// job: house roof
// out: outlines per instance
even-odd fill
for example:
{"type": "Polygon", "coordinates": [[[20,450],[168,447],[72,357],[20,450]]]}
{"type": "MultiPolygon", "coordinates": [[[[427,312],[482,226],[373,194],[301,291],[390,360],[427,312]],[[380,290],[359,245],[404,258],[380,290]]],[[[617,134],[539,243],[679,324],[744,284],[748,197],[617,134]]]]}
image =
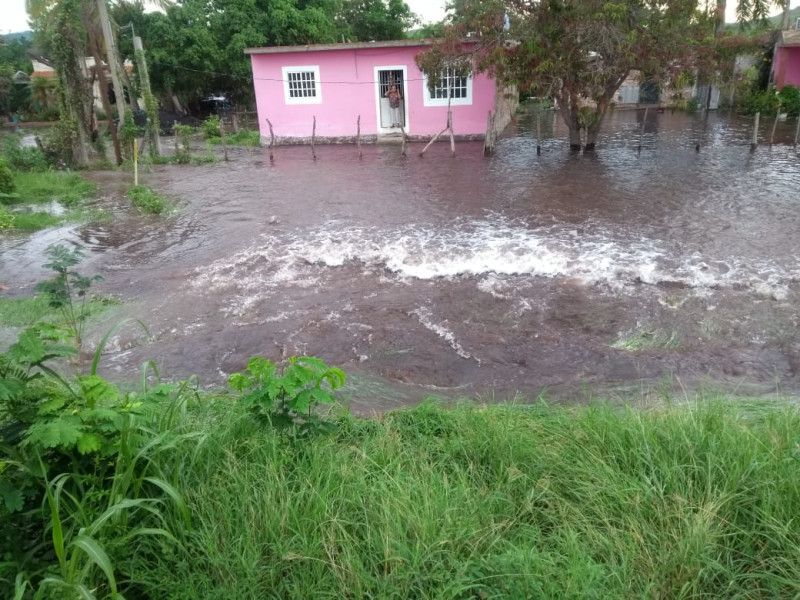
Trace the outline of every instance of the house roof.
{"type": "Polygon", "coordinates": [[[348,50],[374,48],[410,47],[429,46],[434,42],[430,39],[409,39],[402,40],[362,42],[321,44],[290,46],[281,46],[250,48],[243,49],[245,54],[270,54],[311,52],[337,50],[348,50]]]}
{"type": "Polygon", "coordinates": [[[780,36],[778,43],[779,46],[800,46],[800,30],[782,30],[780,36]]]}

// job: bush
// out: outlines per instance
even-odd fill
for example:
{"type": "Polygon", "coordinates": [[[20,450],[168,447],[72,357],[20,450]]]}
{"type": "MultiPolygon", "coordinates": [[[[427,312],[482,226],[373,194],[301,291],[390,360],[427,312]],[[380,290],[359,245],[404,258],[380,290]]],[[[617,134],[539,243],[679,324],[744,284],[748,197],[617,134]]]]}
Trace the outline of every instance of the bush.
{"type": "Polygon", "coordinates": [[[771,90],[765,90],[761,91],[751,90],[743,95],[740,102],[740,112],[746,115],[754,115],[759,112],[762,115],[773,115],[777,112],[779,104],[778,96],[771,90]]]}
{"type": "Polygon", "coordinates": [[[10,195],[15,192],[16,187],[11,169],[10,169],[6,160],[4,157],[0,157],[0,194],[10,195]]]}
{"type": "Polygon", "coordinates": [[[206,139],[220,138],[220,117],[217,115],[210,116],[202,123],[201,128],[203,135],[206,139]]]}
{"type": "Polygon", "coordinates": [[[790,116],[798,116],[800,113],[800,90],[792,85],[785,85],[777,95],[778,99],[780,103],[781,111],[786,113],[790,116]]]}
{"type": "Polygon", "coordinates": [[[3,140],[2,156],[6,159],[9,167],[16,171],[46,171],[50,166],[46,157],[38,147],[21,147],[18,138],[13,136],[6,136],[3,140]]]}
{"type": "Polygon", "coordinates": [[[13,228],[15,221],[15,216],[7,210],[4,206],[0,205],[0,230],[13,228]]]}
{"type": "Polygon", "coordinates": [[[131,200],[134,206],[145,212],[153,214],[160,214],[166,209],[166,202],[165,198],[161,196],[146,186],[135,186],[128,190],[127,195],[131,200]]]}

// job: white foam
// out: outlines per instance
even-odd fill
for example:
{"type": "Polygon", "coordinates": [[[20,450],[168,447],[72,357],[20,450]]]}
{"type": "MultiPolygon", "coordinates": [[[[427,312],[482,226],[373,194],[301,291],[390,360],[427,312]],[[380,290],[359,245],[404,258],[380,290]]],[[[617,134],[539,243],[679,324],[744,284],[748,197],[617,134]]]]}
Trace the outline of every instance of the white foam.
{"type": "Polygon", "coordinates": [[[520,286],[519,277],[570,278],[581,284],[602,286],[615,291],[623,291],[631,286],[669,284],[701,290],[738,286],[768,297],[786,299],[789,284],[800,281],[800,264],[778,266],[767,260],[704,256],[697,252],[686,254],[669,242],[610,233],[599,228],[580,231],[563,226],[532,227],[526,223],[492,216],[485,219],[457,221],[437,227],[412,225],[389,227],[356,227],[332,221],[314,230],[295,231],[282,239],[264,235],[250,248],[197,270],[191,284],[197,289],[249,295],[287,287],[314,287],[340,268],[351,264],[378,276],[381,283],[393,283],[477,276],[477,288],[500,299],[507,297],[520,286]]]}
{"type": "MultiPolygon", "coordinates": [[[[449,344],[461,358],[468,359],[473,358],[470,354],[466,352],[459,342],[456,339],[454,333],[443,324],[434,322],[431,310],[426,307],[421,307],[410,312],[409,314],[417,316],[420,323],[427,329],[435,333],[449,344]]],[[[479,359],[474,359],[479,363],[479,359]]]]}

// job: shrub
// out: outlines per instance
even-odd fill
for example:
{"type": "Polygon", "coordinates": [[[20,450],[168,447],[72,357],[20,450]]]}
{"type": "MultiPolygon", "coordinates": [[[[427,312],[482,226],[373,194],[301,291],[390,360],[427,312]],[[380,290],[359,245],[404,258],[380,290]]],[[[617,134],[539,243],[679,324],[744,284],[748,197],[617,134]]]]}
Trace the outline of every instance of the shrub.
{"type": "Polygon", "coordinates": [[[778,96],[771,90],[762,90],[764,91],[751,90],[743,95],[740,101],[740,112],[746,115],[754,115],[759,112],[762,115],[773,115],[777,112],[779,104],[778,96]]]}
{"type": "Polygon", "coordinates": [[[211,115],[201,124],[201,130],[204,137],[208,139],[220,137],[220,126],[221,124],[219,115],[211,115]]]}
{"type": "Polygon", "coordinates": [[[0,230],[13,228],[15,223],[15,215],[9,212],[5,207],[0,204],[0,230]]]}
{"type": "Polygon", "coordinates": [[[135,186],[128,190],[127,195],[131,200],[134,206],[145,212],[153,214],[161,214],[165,209],[167,204],[165,198],[146,186],[135,186]]]}
{"type": "Polygon", "coordinates": [[[4,157],[0,157],[0,194],[5,194],[9,195],[15,192],[16,187],[11,169],[10,169],[7,161],[4,157]]]}
{"type": "Polygon", "coordinates": [[[16,171],[46,171],[50,166],[46,157],[38,147],[24,147],[20,146],[19,139],[13,136],[6,136],[3,140],[2,156],[7,160],[9,167],[16,171]]]}
{"type": "Polygon", "coordinates": [[[777,95],[779,102],[780,102],[781,112],[786,112],[790,116],[796,116],[800,115],[800,90],[792,85],[785,85],[777,95]]]}

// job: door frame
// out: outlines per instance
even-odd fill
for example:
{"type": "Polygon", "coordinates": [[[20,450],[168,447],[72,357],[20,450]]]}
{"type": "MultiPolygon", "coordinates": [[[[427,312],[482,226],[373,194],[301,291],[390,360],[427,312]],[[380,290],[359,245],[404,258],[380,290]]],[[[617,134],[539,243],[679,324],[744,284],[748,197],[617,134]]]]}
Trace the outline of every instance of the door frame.
{"type": "Polygon", "coordinates": [[[404,87],[403,101],[404,105],[405,131],[408,135],[410,128],[409,109],[408,98],[409,93],[408,76],[408,67],[405,65],[390,65],[388,66],[374,66],[374,92],[376,107],[376,112],[377,130],[378,134],[389,134],[397,131],[392,128],[385,128],[381,126],[381,111],[380,78],[379,71],[403,71],[403,89],[404,87]]]}

